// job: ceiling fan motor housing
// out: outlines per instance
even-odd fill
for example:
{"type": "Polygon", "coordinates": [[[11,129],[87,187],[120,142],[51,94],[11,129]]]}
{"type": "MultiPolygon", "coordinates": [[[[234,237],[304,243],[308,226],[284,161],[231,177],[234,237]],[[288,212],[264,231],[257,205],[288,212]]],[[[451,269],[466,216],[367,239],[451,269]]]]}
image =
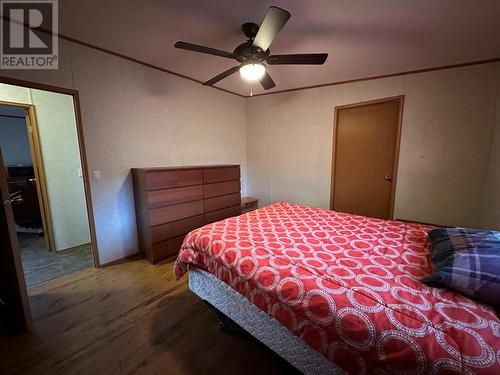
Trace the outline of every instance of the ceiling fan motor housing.
{"type": "Polygon", "coordinates": [[[269,48],[267,51],[263,51],[260,47],[252,46],[252,40],[250,40],[237,46],[233,53],[234,58],[241,63],[248,63],[253,61],[262,62],[266,60],[270,53],[269,48]]]}

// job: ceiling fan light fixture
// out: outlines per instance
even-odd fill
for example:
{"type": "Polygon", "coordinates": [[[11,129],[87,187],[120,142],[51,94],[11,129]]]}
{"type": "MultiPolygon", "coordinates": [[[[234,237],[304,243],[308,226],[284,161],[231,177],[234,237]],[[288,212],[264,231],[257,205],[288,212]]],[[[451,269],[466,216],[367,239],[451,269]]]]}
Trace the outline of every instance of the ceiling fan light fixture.
{"type": "Polygon", "coordinates": [[[271,55],[269,48],[278,34],[291,16],[289,12],[276,6],[270,6],[268,9],[260,26],[253,23],[246,23],[242,25],[242,30],[246,37],[248,38],[246,42],[239,44],[232,53],[218,49],[181,41],[175,43],[176,48],[192,51],[225,58],[238,61],[238,64],[228,69],[214,77],[202,83],[205,86],[212,86],[216,84],[220,81],[239,71],[242,78],[251,82],[255,81],[259,81],[264,90],[269,90],[277,86],[267,71],[265,63],[271,65],[322,65],[328,57],[328,53],[285,54],[281,55],[271,55]]]}
{"type": "Polygon", "coordinates": [[[264,64],[256,62],[253,63],[248,63],[241,66],[239,70],[241,77],[247,80],[252,81],[260,80],[264,75],[266,71],[264,64]]]}

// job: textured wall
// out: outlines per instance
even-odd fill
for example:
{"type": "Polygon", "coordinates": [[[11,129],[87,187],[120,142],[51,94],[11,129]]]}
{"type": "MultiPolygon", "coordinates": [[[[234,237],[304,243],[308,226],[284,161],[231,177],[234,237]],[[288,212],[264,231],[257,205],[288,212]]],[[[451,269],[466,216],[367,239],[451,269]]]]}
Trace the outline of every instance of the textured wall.
{"type": "Polygon", "coordinates": [[[263,203],[282,200],[324,207],[329,207],[333,137],[333,115],[335,106],[405,94],[400,155],[394,217],[425,222],[470,226],[479,226],[479,200],[485,180],[491,127],[495,109],[495,99],[500,65],[496,63],[389,78],[251,98],[247,100],[248,193],[261,199],[263,203]]]}
{"type": "Polygon", "coordinates": [[[489,161],[484,194],[482,194],[482,226],[485,228],[500,230],[500,77],[498,83],[498,88],[496,100],[496,111],[494,121],[494,125],[492,133],[491,150],[489,161]]]}
{"type": "Polygon", "coordinates": [[[25,121],[23,118],[16,118],[1,116],[0,114],[0,148],[2,151],[5,166],[22,164],[23,165],[32,165],[30,150],[28,140],[28,136],[25,121]]]}
{"type": "Polygon", "coordinates": [[[45,175],[48,199],[56,250],[62,250],[90,242],[87,212],[82,178],[78,174],[78,170],[81,166],[76,129],[76,122],[73,104],[73,97],[51,92],[14,87],[9,85],[0,84],[0,100],[30,104],[34,104],[45,175]]]}
{"type": "Polygon", "coordinates": [[[102,181],[91,183],[92,197],[100,259],[102,264],[138,252],[138,247],[134,203],[130,168],[135,167],[198,164],[233,163],[242,164],[242,191],[246,190],[246,124],[244,99],[171,75],[148,68],[138,64],[65,41],[60,41],[59,71],[4,71],[1,75],[79,90],[86,150],[89,170],[101,170],[102,181]]]}

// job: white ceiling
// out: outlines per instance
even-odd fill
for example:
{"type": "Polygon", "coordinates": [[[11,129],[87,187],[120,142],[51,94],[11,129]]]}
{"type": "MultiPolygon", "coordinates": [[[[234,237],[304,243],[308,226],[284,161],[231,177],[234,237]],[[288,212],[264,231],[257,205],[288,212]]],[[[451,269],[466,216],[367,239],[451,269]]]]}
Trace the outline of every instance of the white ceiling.
{"type": "MultiPolygon", "coordinates": [[[[269,72],[277,85],[274,91],[431,67],[500,57],[500,0],[277,0],[272,2],[260,0],[198,0],[119,0],[65,0],[59,2],[60,10],[59,28],[61,34],[200,80],[204,81],[237,64],[227,59],[176,49],[173,44],[179,40],[200,44],[232,52],[237,45],[246,40],[239,27],[245,22],[260,23],[269,5],[277,5],[291,12],[292,16],[270,48],[273,54],[326,52],[330,55],[324,66],[269,66],[269,72]]],[[[244,95],[249,95],[249,84],[236,73],[220,82],[219,87],[244,95]]],[[[253,93],[265,92],[258,83],[253,93]]]]}

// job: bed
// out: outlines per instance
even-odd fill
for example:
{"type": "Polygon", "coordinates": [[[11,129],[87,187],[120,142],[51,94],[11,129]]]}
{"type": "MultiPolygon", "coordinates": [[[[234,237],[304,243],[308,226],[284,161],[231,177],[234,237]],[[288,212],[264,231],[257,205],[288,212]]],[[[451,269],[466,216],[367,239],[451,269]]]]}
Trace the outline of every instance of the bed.
{"type": "Polygon", "coordinates": [[[179,278],[189,270],[190,288],[304,373],[445,373],[500,374],[500,321],[494,309],[446,289],[431,287],[418,281],[432,271],[429,259],[428,226],[370,218],[280,202],[245,214],[207,225],[190,233],[185,239],[174,267],[175,276],[179,278]]]}

